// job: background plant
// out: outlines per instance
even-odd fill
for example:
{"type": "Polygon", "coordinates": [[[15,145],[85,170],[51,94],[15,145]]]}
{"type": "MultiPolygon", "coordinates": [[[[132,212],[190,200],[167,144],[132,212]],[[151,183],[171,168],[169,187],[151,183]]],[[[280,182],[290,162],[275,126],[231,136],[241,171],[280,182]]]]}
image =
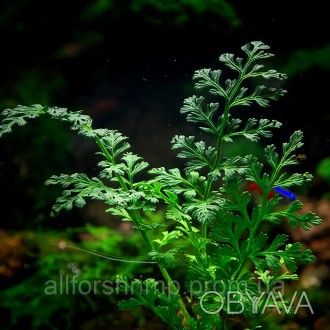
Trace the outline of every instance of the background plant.
{"type": "MultiPolygon", "coordinates": [[[[277,209],[281,199],[279,195],[269,198],[270,193],[275,186],[290,187],[300,186],[311,181],[313,177],[308,173],[291,175],[285,172],[286,167],[297,164],[295,151],[302,146],[302,132],[295,131],[279,153],[272,144],[265,148],[266,165],[262,164],[254,155],[224,157],[223,150],[225,143],[233,143],[236,137],[244,137],[257,143],[261,137],[271,138],[273,128],[278,128],[282,125],[276,120],[250,118],[244,123],[231,115],[235,108],[256,105],[266,107],[285,93],[283,89],[264,84],[259,84],[259,80],[284,80],[286,76],[274,70],[264,70],[263,61],[272,56],[267,45],[257,41],[243,46],[244,59],[228,53],[221,55],[219,59],[235,74],[235,78],[221,80],[222,70],[201,69],[194,74],[196,90],[207,88],[211,96],[210,101],[204,97],[195,95],[186,99],[181,110],[189,122],[197,123],[200,129],[209,136],[205,141],[212,141],[209,145],[193,136],[176,135],[172,141],[172,148],[181,150],[177,156],[186,160],[184,170],[176,169],[155,168],[148,171],[155,178],[144,181],[143,174],[148,165],[142,158],[128,151],[130,147],[125,136],[115,130],[93,128],[91,118],[80,112],[70,112],[63,108],[36,105],[4,110],[0,135],[11,131],[12,125],[25,125],[27,120],[45,114],[70,124],[71,128],[84,137],[94,139],[99,147],[101,159],[98,164],[100,168],[99,177],[90,177],[82,173],[54,175],[46,183],[60,185],[65,189],[53,207],[53,216],[64,210],[85,206],[87,198],[104,201],[111,213],[133,223],[148,246],[150,259],[156,262],[169,288],[169,296],[157,288],[157,281],[153,279],[129,281],[125,276],[118,276],[119,289],[129,287],[134,296],[120,303],[121,308],[134,308],[138,306],[146,306],[174,329],[181,329],[186,325],[193,329],[220,329],[230,327],[233,321],[228,318],[229,311],[224,308],[217,314],[206,313],[197,302],[217,283],[221,283],[226,290],[233,291],[229,284],[240,280],[248,284],[244,293],[244,315],[246,324],[252,319],[251,327],[256,328],[260,323],[261,314],[253,315],[251,302],[247,297],[256,295],[258,279],[263,282],[266,291],[270,293],[277,280],[297,280],[297,263],[308,263],[315,260],[310,250],[304,250],[301,243],[288,243],[288,235],[281,234],[271,239],[261,231],[265,223],[279,224],[284,219],[293,227],[300,225],[306,230],[320,222],[319,217],[310,212],[304,215],[296,214],[302,207],[301,201],[295,201],[283,208],[277,209]],[[188,270],[187,283],[191,280],[197,280],[206,285],[202,290],[192,290],[193,302],[191,306],[184,302],[167,270],[183,264],[188,270]],[[164,224],[150,221],[144,216],[144,212],[154,211],[159,202],[166,204],[169,226],[161,235],[153,236],[164,224]],[[251,196],[243,185],[248,182],[254,182],[261,188],[263,195],[259,204],[249,209],[251,196]],[[258,85],[251,91],[249,79],[258,79],[258,85]]],[[[220,301],[216,297],[205,300],[204,307],[212,312],[220,301]]],[[[267,303],[265,299],[259,302],[261,308],[267,303]]],[[[228,296],[225,290],[222,297],[225,302],[228,296]]]]}
{"type": "MultiPolygon", "coordinates": [[[[28,323],[33,329],[53,329],[79,327],[83,327],[84,321],[93,319],[102,323],[110,321],[109,310],[118,310],[115,295],[101,292],[106,288],[101,284],[105,281],[115,281],[115,273],[133,274],[138,277],[150,275],[153,270],[152,265],[133,263],[116,262],[81,251],[76,248],[88,251],[95,251],[102,256],[107,257],[125,258],[129,253],[131,262],[140,259],[139,255],[145,255],[147,251],[140,235],[129,232],[124,233],[104,226],[97,226],[87,223],[84,227],[68,228],[64,231],[21,231],[17,236],[22,238],[21,248],[29,259],[29,264],[25,261],[22,266],[23,270],[19,272],[12,278],[4,278],[3,262],[0,264],[1,290],[0,313],[5,316],[1,319],[1,329],[13,329],[23,326],[28,323]],[[45,295],[45,288],[52,286],[57,289],[57,293],[45,295]],[[87,284],[101,281],[99,285],[92,285],[90,292],[87,284]],[[74,284],[70,283],[75,276],[74,284]],[[80,290],[87,294],[79,294],[80,290]]],[[[137,326],[144,326],[147,320],[138,309],[134,319],[126,321],[131,322],[137,326]]],[[[5,248],[4,240],[0,237],[2,250],[5,248]]],[[[18,250],[12,243],[11,248],[18,250]]],[[[7,262],[13,262],[10,258],[7,262]]]]}

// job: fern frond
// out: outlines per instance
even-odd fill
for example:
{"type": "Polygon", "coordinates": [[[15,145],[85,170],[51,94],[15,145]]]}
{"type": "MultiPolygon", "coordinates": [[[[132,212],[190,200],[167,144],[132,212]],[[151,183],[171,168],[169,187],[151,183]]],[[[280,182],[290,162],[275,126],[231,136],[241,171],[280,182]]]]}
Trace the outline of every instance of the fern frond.
{"type": "Polygon", "coordinates": [[[234,177],[238,175],[242,175],[245,171],[246,167],[245,159],[244,158],[239,156],[234,156],[236,157],[225,158],[221,161],[218,167],[219,170],[224,171],[224,178],[225,180],[229,180],[234,177]]]}
{"type": "Polygon", "coordinates": [[[38,104],[33,104],[35,105],[27,106],[19,105],[12,109],[8,108],[2,111],[1,116],[4,117],[1,122],[0,129],[0,139],[3,135],[3,134],[12,132],[12,128],[16,125],[19,126],[23,126],[27,123],[29,119],[33,119],[39,116],[47,113],[47,108],[42,106],[38,104]]]}
{"type": "Polygon", "coordinates": [[[248,56],[250,58],[255,61],[255,60],[268,58],[274,56],[274,54],[264,51],[270,49],[270,46],[265,44],[261,41],[253,41],[248,43],[241,47],[241,48],[248,56]]]}
{"type": "Polygon", "coordinates": [[[203,96],[198,97],[194,95],[194,96],[185,99],[183,106],[180,111],[183,114],[187,114],[187,122],[199,123],[201,124],[200,129],[208,133],[216,135],[218,134],[218,126],[214,123],[213,118],[218,109],[219,105],[218,103],[211,103],[207,105],[206,109],[203,109],[203,103],[205,99],[203,96]]]}
{"type": "Polygon", "coordinates": [[[129,139],[116,130],[108,130],[106,131],[102,131],[102,135],[100,139],[106,150],[105,151],[107,152],[105,156],[110,155],[112,162],[113,163],[119,155],[123,153],[128,149],[130,148],[130,144],[125,140],[129,139]]]}
{"type": "Polygon", "coordinates": [[[225,136],[224,137],[225,141],[229,142],[233,142],[232,137],[237,136],[242,136],[252,141],[257,142],[259,141],[261,137],[269,138],[273,136],[273,134],[270,129],[275,128],[279,128],[283,125],[279,121],[275,120],[271,120],[263,118],[258,121],[257,119],[253,118],[249,118],[246,123],[244,128],[240,131],[236,131],[241,121],[239,120],[232,119],[225,136]]]}
{"type": "Polygon", "coordinates": [[[256,102],[259,106],[264,107],[268,107],[270,103],[269,101],[272,100],[278,100],[280,96],[284,96],[287,91],[281,88],[277,89],[279,88],[270,87],[263,85],[261,85],[256,87],[254,91],[248,96],[244,97],[241,95],[237,95],[231,105],[231,107],[238,106],[251,106],[253,102],[256,102]]]}
{"type": "Polygon", "coordinates": [[[196,70],[194,75],[193,78],[194,80],[198,80],[195,84],[195,88],[198,89],[209,88],[209,92],[212,94],[221,96],[225,98],[229,97],[228,96],[227,93],[223,87],[220,84],[219,80],[222,72],[221,70],[202,69],[200,70],[196,70]]]}
{"type": "Polygon", "coordinates": [[[53,185],[57,184],[65,188],[63,191],[62,196],[58,197],[54,206],[52,214],[53,216],[57,214],[62,210],[70,211],[73,206],[79,207],[83,207],[86,203],[85,199],[87,198],[104,201],[107,205],[126,206],[129,199],[129,194],[123,191],[106,186],[101,180],[95,177],[89,178],[86,174],[80,173],[76,173],[71,175],[63,174],[58,176],[54,175],[46,181],[46,185],[53,185]]]}
{"type": "Polygon", "coordinates": [[[223,202],[221,198],[219,198],[219,194],[213,193],[213,196],[211,196],[206,200],[191,199],[188,203],[183,204],[185,212],[192,214],[192,218],[203,224],[209,224],[213,222],[217,217],[217,213],[222,205],[223,202]]]}
{"type": "Polygon", "coordinates": [[[299,225],[301,225],[303,229],[307,231],[311,228],[311,225],[319,225],[322,221],[319,216],[316,215],[312,212],[308,212],[304,215],[296,213],[301,210],[303,206],[303,203],[297,200],[296,200],[286,208],[282,210],[273,212],[269,214],[265,215],[265,220],[278,223],[283,219],[286,219],[291,227],[295,228],[299,225]]]}
{"type": "Polygon", "coordinates": [[[177,267],[181,260],[180,256],[182,255],[184,248],[181,246],[177,246],[175,247],[170,249],[165,252],[151,251],[148,254],[148,255],[152,261],[155,261],[160,264],[164,267],[168,268],[172,268],[177,267]]]}
{"type": "Polygon", "coordinates": [[[185,168],[187,172],[195,171],[205,167],[212,168],[214,161],[216,157],[216,152],[215,148],[211,146],[207,147],[204,141],[195,142],[195,136],[190,136],[186,137],[182,135],[176,135],[171,142],[172,144],[172,149],[184,149],[176,156],[184,159],[191,159],[187,163],[185,168]]]}

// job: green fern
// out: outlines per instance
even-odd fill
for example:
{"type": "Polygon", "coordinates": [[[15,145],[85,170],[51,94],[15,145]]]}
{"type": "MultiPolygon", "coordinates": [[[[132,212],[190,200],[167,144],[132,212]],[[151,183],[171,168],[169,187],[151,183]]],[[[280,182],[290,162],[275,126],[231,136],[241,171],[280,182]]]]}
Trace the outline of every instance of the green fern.
{"type": "MultiPolygon", "coordinates": [[[[266,293],[270,293],[276,282],[280,280],[298,280],[297,269],[299,263],[309,263],[316,260],[309,249],[305,250],[300,242],[290,243],[287,235],[281,233],[271,240],[263,231],[263,225],[267,223],[277,224],[286,220],[291,227],[301,226],[305,231],[322,221],[314,213],[301,214],[302,202],[294,201],[278,209],[281,198],[279,194],[269,197],[274,187],[299,187],[311,181],[312,177],[309,173],[289,173],[286,167],[297,164],[295,152],[302,147],[302,131],[293,132],[288,143],[283,143],[282,150],[278,152],[272,143],[265,147],[265,165],[253,155],[229,157],[224,156],[223,147],[226,142],[235,143],[235,137],[242,137],[257,143],[261,138],[272,138],[272,130],[282,126],[277,120],[249,118],[244,124],[240,118],[233,118],[235,107],[257,105],[265,108],[285,94],[285,90],[267,85],[268,80],[286,80],[286,75],[273,70],[264,70],[264,62],[274,54],[268,52],[269,47],[258,40],[243,46],[244,59],[229,53],[220,55],[219,59],[237,78],[223,79],[223,70],[202,69],[196,71],[193,77],[196,91],[206,89],[212,96],[220,99],[222,103],[206,103],[207,97],[194,95],[184,100],[181,111],[190,123],[197,124],[201,131],[210,135],[209,145],[193,136],[176,135],[172,141],[172,149],[179,150],[178,157],[186,161],[184,170],[161,167],[147,170],[149,165],[139,156],[132,153],[127,138],[116,130],[94,129],[92,119],[81,112],[71,112],[63,108],[35,105],[3,110],[0,135],[11,132],[13,127],[25,125],[27,121],[42,115],[49,115],[55,119],[68,123],[71,129],[86,138],[94,140],[100,149],[99,176],[90,178],[84,173],[54,175],[45,184],[63,186],[62,196],[58,197],[53,208],[53,216],[63,210],[69,211],[74,207],[83,207],[88,199],[103,201],[110,208],[106,210],[126,221],[131,221],[143,237],[149,249],[149,258],[157,263],[163,279],[134,280],[133,282],[122,276],[118,277],[119,291],[128,287],[132,295],[128,300],[119,303],[120,308],[148,307],[173,329],[183,329],[188,326],[192,329],[227,329],[233,321],[228,316],[232,313],[228,308],[231,299],[240,298],[241,305],[236,304],[234,312],[247,320],[253,319],[251,325],[253,329],[259,328],[262,313],[254,313],[255,306],[249,297],[256,297],[259,279],[266,287],[266,293]],[[186,268],[186,290],[194,303],[192,308],[182,299],[182,290],[175,285],[167,269],[182,266],[186,268]],[[166,206],[166,216],[170,225],[159,234],[164,224],[150,222],[145,212],[153,211],[159,203],[166,206]],[[248,181],[258,185],[263,193],[259,204],[253,205],[251,195],[245,187],[248,181]],[[167,296],[156,286],[164,279],[172,295],[167,296]],[[257,79],[261,84],[251,89],[249,79],[257,79]],[[192,281],[205,284],[197,289],[191,286],[192,281]],[[146,178],[149,173],[150,179],[137,181],[137,176],[146,178]],[[244,282],[244,290],[236,286],[238,282],[244,282]],[[238,306],[243,306],[239,313],[238,306]]],[[[266,299],[260,300],[257,307],[265,307],[266,299]]],[[[283,301],[277,300],[283,310],[283,301]]]]}

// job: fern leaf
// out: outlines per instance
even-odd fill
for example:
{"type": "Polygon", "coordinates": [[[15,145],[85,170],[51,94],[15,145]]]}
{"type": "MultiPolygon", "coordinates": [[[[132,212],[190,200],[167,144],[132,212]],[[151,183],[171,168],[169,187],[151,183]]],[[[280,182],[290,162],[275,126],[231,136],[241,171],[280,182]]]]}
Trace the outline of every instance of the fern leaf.
{"type": "Polygon", "coordinates": [[[262,42],[260,41],[253,41],[251,42],[250,42],[241,47],[241,48],[248,56],[250,58],[254,60],[263,59],[268,58],[274,56],[274,54],[266,52],[264,51],[270,49],[270,47],[262,42]]]}
{"type": "Polygon", "coordinates": [[[177,135],[173,138],[172,142],[172,149],[184,149],[177,156],[184,159],[190,159],[186,166],[186,171],[189,172],[198,170],[204,167],[212,168],[212,166],[216,157],[216,153],[215,148],[210,146],[207,148],[204,141],[195,142],[195,137],[191,136],[186,137],[182,135],[177,135]]]}
{"type": "Polygon", "coordinates": [[[126,172],[131,182],[132,185],[133,183],[133,177],[140,172],[147,168],[149,165],[146,161],[141,161],[142,157],[136,155],[130,152],[128,152],[123,155],[121,159],[125,162],[126,167],[123,167],[125,172],[126,172]]]}
{"type": "Polygon", "coordinates": [[[287,187],[297,186],[301,186],[307,183],[312,181],[313,176],[307,172],[303,174],[297,173],[295,173],[287,177],[285,173],[281,174],[278,179],[274,182],[274,186],[287,187]]]}
{"type": "Polygon", "coordinates": [[[203,108],[203,103],[205,99],[203,96],[198,97],[194,95],[194,96],[185,99],[182,107],[180,111],[183,114],[187,114],[187,122],[199,123],[203,125],[199,127],[205,132],[216,135],[218,132],[218,128],[213,121],[213,117],[217,111],[218,107],[219,107],[218,103],[212,103],[207,106],[205,110],[203,108]]]}
{"type": "Polygon", "coordinates": [[[257,86],[253,92],[249,96],[243,97],[239,97],[237,96],[231,105],[231,107],[238,106],[251,106],[253,102],[256,102],[259,106],[264,107],[268,107],[270,103],[269,101],[272,100],[277,100],[287,92],[286,90],[279,88],[279,89],[262,85],[261,86],[257,86]]]}
{"type": "Polygon", "coordinates": [[[219,79],[221,75],[222,71],[220,70],[202,69],[200,70],[196,70],[195,75],[194,73],[193,79],[198,80],[195,84],[195,88],[198,89],[209,88],[209,92],[212,94],[218,95],[226,98],[228,97],[226,92],[220,84],[219,79]]]}
{"type": "Polygon", "coordinates": [[[245,159],[244,158],[239,156],[235,156],[235,157],[226,158],[221,161],[218,167],[218,169],[224,171],[225,175],[225,180],[229,180],[234,177],[241,174],[245,173],[246,167],[245,159]]]}
{"type": "Polygon", "coordinates": [[[12,128],[16,125],[21,126],[25,125],[29,120],[37,117],[43,114],[47,113],[47,108],[37,104],[34,105],[28,106],[19,105],[12,109],[8,108],[2,111],[1,116],[4,117],[1,122],[0,129],[0,139],[3,135],[3,134],[12,132],[12,128]]]}
{"type": "Polygon", "coordinates": [[[183,251],[184,250],[182,246],[177,246],[173,248],[172,248],[165,252],[151,251],[147,254],[151,259],[164,267],[168,268],[172,268],[177,267],[181,260],[180,255],[182,255],[183,251]]]}
{"type": "Polygon", "coordinates": [[[284,158],[283,162],[283,166],[288,165],[294,165],[298,163],[294,160],[295,156],[295,155],[288,156],[291,154],[295,151],[303,146],[303,142],[302,141],[303,137],[303,133],[300,131],[295,131],[290,137],[289,142],[283,143],[283,158],[284,158]]]}
{"type": "Polygon", "coordinates": [[[126,143],[127,137],[122,135],[121,133],[116,130],[108,130],[106,134],[101,137],[101,140],[106,149],[106,150],[112,158],[112,160],[116,159],[117,157],[131,147],[127,141],[126,143]]]}
{"type": "Polygon", "coordinates": [[[58,197],[54,206],[52,214],[53,216],[59,213],[63,209],[67,211],[71,210],[74,205],[77,207],[83,207],[85,204],[85,198],[104,201],[107,205],[126,206],[129,199],[129,195],[119,189],[114,189],[105,185],[101,180],[95,177],[90,179],[88,176],[82,173],[70,175],[62,174],[58,176],[55,175],[46,181],[46,184],[51,185],[58,184],[65,188],[62,194],[62,196],[58,197]]]}
{"type": "Polygon", "coordinates": [[[238,57],[235,60],[235,55],[230,53],[227,53],[220,55],[219,60],[225,64],[228,67],[240,73],[242,72],[243,67],[242,65],[243,59],[238,57]]]}
{"type": "Polygon", "coordinates": [[[222,204],[222,201],[217,194],[215,194],[206,200],[191,199],[191,200],[183,205],[186,212],[192,214],[192,217],[202,224],[211,224],[216,218],[218,210],[219,211],[222,204]]]}

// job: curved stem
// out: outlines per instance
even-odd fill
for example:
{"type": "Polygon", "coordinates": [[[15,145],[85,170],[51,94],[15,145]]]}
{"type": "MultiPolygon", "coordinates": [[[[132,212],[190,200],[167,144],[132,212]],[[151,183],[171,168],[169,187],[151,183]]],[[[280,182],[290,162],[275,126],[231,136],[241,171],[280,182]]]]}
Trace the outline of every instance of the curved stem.
{"type": "MultiPolygon", "coordinates": [[[[225,128],[226,128],[230,110],[234,98],[242,82],[246,77],[246,72],[253,61],[252,57],[250,56],[244,66],[235,85],[228,96],[226,97],[226,101],[222,120],[220,128],[217,130],[219,131],[216,144],[216,158],[210,170],[213,172],[219,165],[221,159],[222,151],[223,138],[225,133],[225,128]]],[[[208,198],[211,191],[212,185],[213,183],[212,178],[208,178],[203,199],[204,201],[208,198]]],[[[203,223],[202,228],[202,234],[205,239],[207,236],[207,225],[203,223]]]]}
{"type": "MultiPolygon", "coordinates": [[[[158,263],[157,264],[164,278],[169,286],[171,291],[179,294],[179,292],[167,270],[167,269],[158,263]]],[[[98,136],[96,136],[95,139],[99,147],[102,151],[108,161],[114,164],[116,163],[114,158],[110,154],[98,136]]],[[[140,214],[137,210],[132,211],[127,211],[133,220],[136,225],[141,225],[143,222],[142,218],[140,214]]],[[[148,232],[139,230],[142,236],[148,247],[151,251],[155,249],[154,245],[148,233],[148,232]]],[[[189,314],[183,301],[181,297],[178,301],[179,307],[187,321],[190,317],[190,314],[189,314]]],[[[120,185],[125,191],[129,190],[127,186],[122,177],[117,174],[116,173],[116,177],[120,185]]]]}

